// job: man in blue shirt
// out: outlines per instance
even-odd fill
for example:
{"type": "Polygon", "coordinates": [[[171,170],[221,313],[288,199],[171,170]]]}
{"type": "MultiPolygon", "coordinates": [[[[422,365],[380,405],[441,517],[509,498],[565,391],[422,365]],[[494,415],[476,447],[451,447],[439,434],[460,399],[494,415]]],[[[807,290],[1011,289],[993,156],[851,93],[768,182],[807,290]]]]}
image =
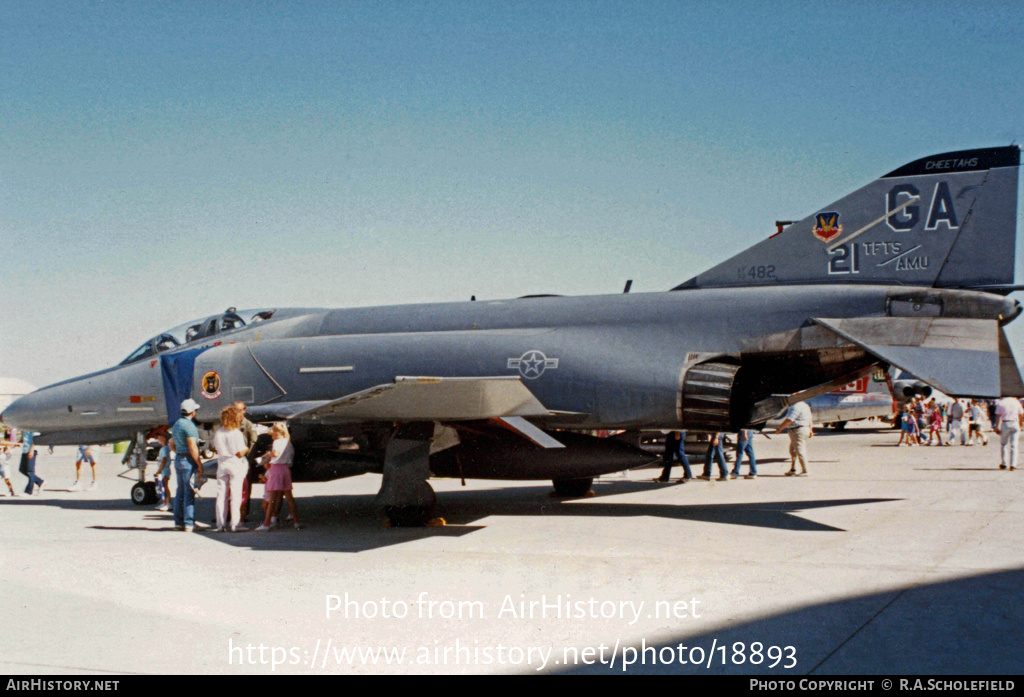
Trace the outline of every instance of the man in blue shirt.
{"type": "Polygon", "coordinates": [[[44,480],[39,477],[35,474],[36,452],[33,444],[34,438],[37,434],[30,431],[24,431],[22,434],[22,450],[20,470],[29,480],[25,490],[25,495],[33,495],[33,487],[39,487],[34,491],[37,496],[42,492],[44,480]]]}
{"type": "Polygon", "coordinates": [[[174,502],[174,512],[175,530],[192,531],[194,527],[194,507],[195,491],[192,484],[193,474],[203,477],[203,469],[198,450],[198,429],[193,420],[200,405],[190,398],[181,403],[181,416],[172,428],[172,435],[175,445],[175,469],[177,486],[174,502]]]}

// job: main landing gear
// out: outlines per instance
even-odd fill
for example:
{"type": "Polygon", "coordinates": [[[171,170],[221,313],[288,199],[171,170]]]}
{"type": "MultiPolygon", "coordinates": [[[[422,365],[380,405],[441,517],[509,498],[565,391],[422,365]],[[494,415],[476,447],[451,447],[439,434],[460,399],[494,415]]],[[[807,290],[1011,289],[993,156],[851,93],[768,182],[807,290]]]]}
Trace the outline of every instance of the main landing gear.
{"type": "Polygon", "coordinates": [[[430,446],[434,431],[434,422],[410,422],[399,426],[391,436],[386,446],[381,488],[376,497],[376,504],[381,507],[391,526],[400,527],[418,527],[428,525],[444,525],[444,520],[436,517],[437,504],[435,493],[427,481],[430,475],[429,464],[430,446]]]}
{"type": "MultiPolygon", "coordinates": [[[[425,421],[401,424],[391,435],[385,448],[382,484],[374,502],[380,507],[390,526],[399,527],[419,527],[445,524],[443,519],[437,517],[437,497],[427,480],[431,475],[429,464],[431,442],[434,435],[434,423],[425,421]]],[[[593,496],[593,478],[553,479],[554,491],[551,496],[563,498],[580,498],[593,496]]]]}

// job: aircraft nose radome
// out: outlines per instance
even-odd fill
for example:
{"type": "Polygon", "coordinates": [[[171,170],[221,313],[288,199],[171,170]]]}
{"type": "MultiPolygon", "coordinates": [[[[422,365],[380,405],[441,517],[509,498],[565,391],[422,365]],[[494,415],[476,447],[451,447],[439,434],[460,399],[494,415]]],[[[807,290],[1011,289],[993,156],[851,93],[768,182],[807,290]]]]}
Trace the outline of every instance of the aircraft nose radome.
{"type": "Polygon", "coordinates": [[[6,425],[18,428],[22,428],[26,425],[24,421],[28,411],[25,404],[25,397],[20,397],[6,407],[0,416],[0,422],[6,425]]]}

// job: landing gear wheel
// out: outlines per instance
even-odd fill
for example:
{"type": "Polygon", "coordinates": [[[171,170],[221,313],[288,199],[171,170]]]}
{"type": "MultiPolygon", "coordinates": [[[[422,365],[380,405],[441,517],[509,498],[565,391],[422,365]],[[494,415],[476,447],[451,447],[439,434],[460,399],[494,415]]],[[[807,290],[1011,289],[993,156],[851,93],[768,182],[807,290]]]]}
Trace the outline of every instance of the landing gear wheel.
{"type": "Polygon", "coordinates": [[[837,421],[832,424],[833,429],[837,431],[841,431],[845,430],[847,423],[846,421],[837,421]]]}
{"type": "Polygon", "coordinates": [[[149,494],[144,483],[137,483],[132,487],[130,497],[134,505],[144,505],[147,503],[149,494]]]}
{"type": "Polygon", "coordinates": [[[130,497],[132,501],[135,505],[147,505],[155,503],[158,498],[156,490],[156,484],[153,482],[139,482],[132,486],[130,497]]]}
{"type": "Polygon", "coordinates": [[[583,478],[581,479],[558,479],[552,480],[554,488],[553,496],[560,497],[577,498],[593,496],[591,489],[593,482],[593,478],[583,478]]]}

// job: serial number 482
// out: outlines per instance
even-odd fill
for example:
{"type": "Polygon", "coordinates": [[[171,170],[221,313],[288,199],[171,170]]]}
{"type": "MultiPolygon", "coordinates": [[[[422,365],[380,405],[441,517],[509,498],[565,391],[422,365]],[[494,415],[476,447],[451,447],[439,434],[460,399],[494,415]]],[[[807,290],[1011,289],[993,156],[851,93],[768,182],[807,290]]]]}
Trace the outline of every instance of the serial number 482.
{"type": "Polygon", "coordinates": [[[738,279],[743,281],[762,280],[768,280],[776,278],[774,265],[767,265],[763,266],[758,266],[740,267],[737,269],[738,279]]]}

